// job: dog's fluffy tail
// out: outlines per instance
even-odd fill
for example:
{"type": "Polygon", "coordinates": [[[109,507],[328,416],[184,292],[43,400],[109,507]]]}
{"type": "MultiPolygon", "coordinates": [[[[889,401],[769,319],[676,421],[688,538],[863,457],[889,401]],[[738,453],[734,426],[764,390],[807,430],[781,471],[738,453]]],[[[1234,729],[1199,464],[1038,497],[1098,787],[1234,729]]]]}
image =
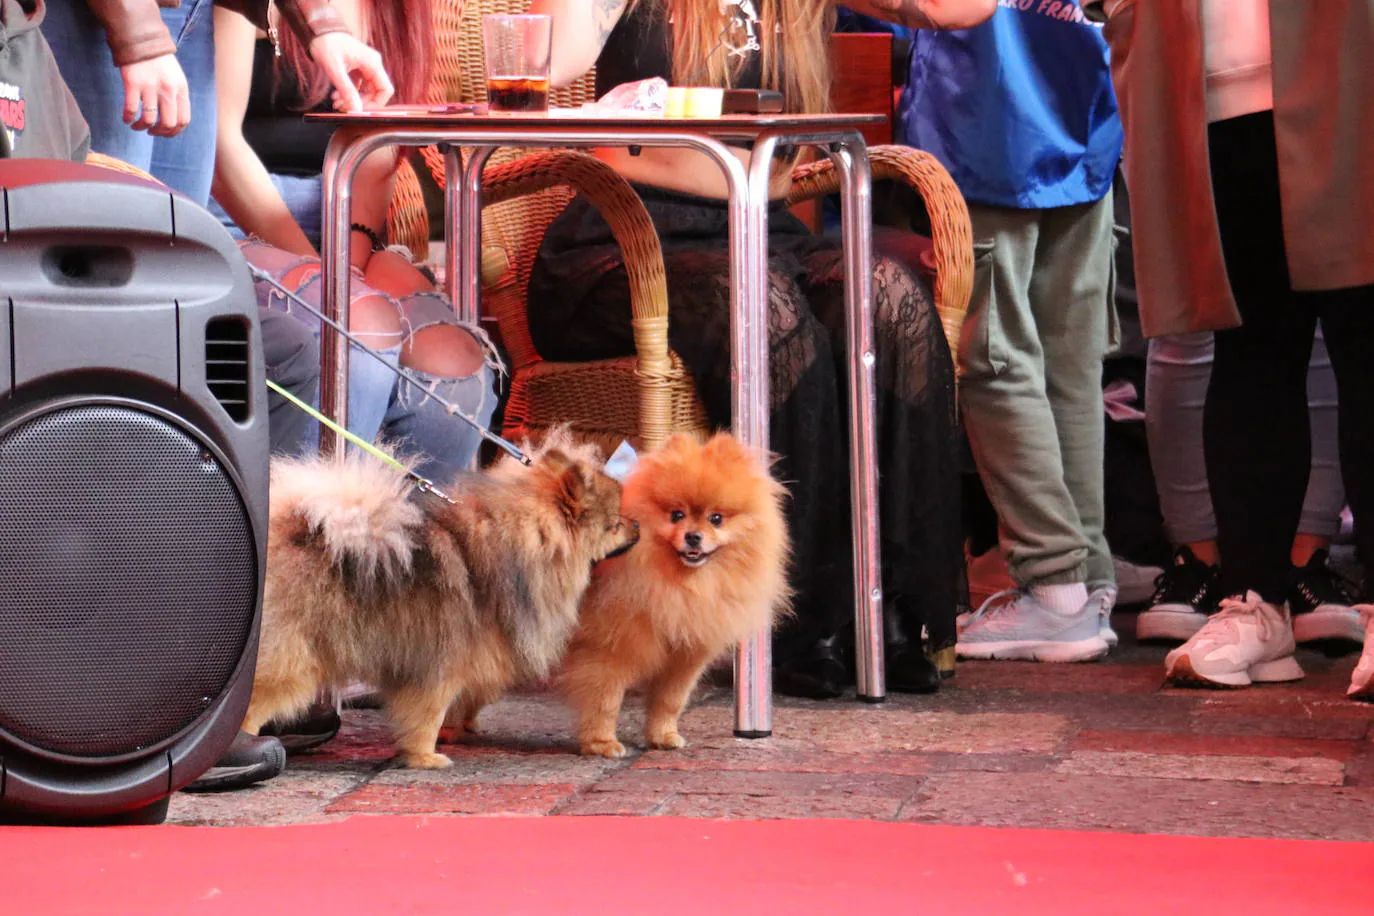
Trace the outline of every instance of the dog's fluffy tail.
{"type": "Polygon", "coordinates": [[[368,590],[393,583],[410,572],[423,517],[422,510],[407,498],[412,483],[404,472],[369,456],[350,455],[345,461],[280,459],[273,460],[270,488],[271,515],[278,517],[295,516],[310,534],[317,536],[330,564],[354,579],[358,585],[368,590]]]}

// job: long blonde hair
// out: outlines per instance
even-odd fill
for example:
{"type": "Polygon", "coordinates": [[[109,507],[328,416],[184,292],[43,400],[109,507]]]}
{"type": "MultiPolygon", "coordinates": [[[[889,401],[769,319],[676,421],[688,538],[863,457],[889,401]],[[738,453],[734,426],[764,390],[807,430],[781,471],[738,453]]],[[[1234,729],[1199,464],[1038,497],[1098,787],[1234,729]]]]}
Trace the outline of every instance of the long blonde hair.
{"type": "MultiPolygon", "coordinates": [[[[761,53],[761,88],[782,91],[787,112],[821,113],[829,109],[830,62],[828,37],[834,26],[834,6],[826,0],[753,0],[760,20],[757,27],[761,53]]],[[[720,8],[720,0],[630,0],[630,9],[640,2],[653,2],[656,15],[665,15],[671,24],[674,84],[732,87],[746,57],[731,57],[720,41],[731,20],[720,8]]],[[[744,37],[731,31],[731,42],[741,41],[744,37]]]]}

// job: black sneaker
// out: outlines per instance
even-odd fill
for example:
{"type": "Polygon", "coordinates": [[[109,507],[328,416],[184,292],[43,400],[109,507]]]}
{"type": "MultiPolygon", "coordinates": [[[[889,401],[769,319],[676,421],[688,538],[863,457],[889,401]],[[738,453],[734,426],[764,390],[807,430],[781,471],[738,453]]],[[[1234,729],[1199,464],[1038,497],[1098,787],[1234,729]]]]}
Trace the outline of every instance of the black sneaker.
{"type": "Polygon", "coordinates": [[[273,737],[253,736],[241,730],[216,765],[183,789],[187,792],[217,792],[241,789],[275,777],[284,770],[286,762],[285,751],[280,741],[273,737]]]}
{"type": "Polygon", "coordinates": [[[1219,598],[1217,594],[1218,568],[1200,561],[1185,545],[1175,552],[1173,562],[1157,579],[1156,588],[1148,609],[1140,613],[1137,620],[1137,639],[1183,642],[1189,639],[1206,623],[1208,615],[1215,610],[1219,598]]]}
{"type": "Polygon", "coordinates": [[[1288,606],[1292,616],[1294,637],[1299,644],[1315,644],[1329,652],[1340,654],[1359,649],[1363,645],[1365,630],[1358,612],[1352,608],[1353,600],[1342,581],[1328,566],[1328,550],[1317,550],[1304,567],[1294,568],[1288,595],[1288,606]]]}

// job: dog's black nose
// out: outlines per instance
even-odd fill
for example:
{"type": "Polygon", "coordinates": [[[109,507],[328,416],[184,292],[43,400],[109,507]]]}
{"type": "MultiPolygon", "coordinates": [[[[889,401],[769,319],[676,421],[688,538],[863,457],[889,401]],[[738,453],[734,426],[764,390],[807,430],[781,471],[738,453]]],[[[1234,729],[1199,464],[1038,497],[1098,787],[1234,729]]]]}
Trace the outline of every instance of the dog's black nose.
{"type": "Polygon", "coordinates": [[[689,549],[699,549],[702,544],[702,535],[698,532],[693,531],[684,534],[684,542],[689,549]]]}

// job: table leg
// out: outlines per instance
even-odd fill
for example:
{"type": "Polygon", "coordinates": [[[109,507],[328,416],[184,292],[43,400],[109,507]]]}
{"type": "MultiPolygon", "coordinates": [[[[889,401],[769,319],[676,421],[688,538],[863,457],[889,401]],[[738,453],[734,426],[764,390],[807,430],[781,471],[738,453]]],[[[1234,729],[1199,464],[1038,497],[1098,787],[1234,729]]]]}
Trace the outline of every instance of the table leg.
{"type": "Polygon", "coordinates": [[[841,203],[846,305],[852,521],[854,568],[857,686],[859,699],[874,703],[885,700],[883,620],[877,480],[875,354],[872,310],[871,223],[871,179],[867,153],[861,140],[847,140],[833,146],[830,154],[841,180],[841,203]]]}
{"type": "MultiPolygon", "coordinates": [[[[767,314],[768,278],[767,263],[769,184],[776,137],[764,136],[755,144],[743,201],[732,187],[729,243],[731,294],[732,413],[734,434],[745,444],[767,452],[769,445],[769,378],[767,314]]],[[[759,738],[772,734],[771,631],[766,630],[749,637],[737,647],[735,670],[735,733],[738,737],[759,738]]]]}
{"type": "Polygon", "coordinates": [[[454,231],[460,218],[463,174],[460,147],[446,144],[443,148],[444,156],[444,218],[443,223],[445,264],[445,287],[450,302],[456,310],[461,297],[462,275],[459,265],[462,259],[460,233],[454,231]]]}
{"type": "MultiPolygon", "coordinates": [[[[363,157],[358,152],[360,144],[347,138],[343,130],[334,134],[327,148],[323,167],[322,202],[321,276],[324,314],[343,327],[349,326],[351,192],[355,173],[363,157]]],[[[346,429],[348,418],[348,387],[349,343],[344,337],[325,324],[321,330],[320,411],[346,429]]],[[[323,455],[342,458],[345,452],[343,440],[330,427],[320,429],[320,450],[323,455]]]]}
{"type": "Polygon", "coordinates": [[[481,278],[480,271],[482,172],[495,147],[480,146],[469,149],[469,158],[462,168],[460,181],[455,189],[453,165],[458,157],[458,150],[451,146],[448,154],[446,211],[451,218],[456,209],[458,221],[456,234],[451,224],[445,227],[447,250],[451,254],[457,247],[457,259],[447,261],[448,285],[456,316],[461,323],[476,323],[479,315],[481,278]]]}

